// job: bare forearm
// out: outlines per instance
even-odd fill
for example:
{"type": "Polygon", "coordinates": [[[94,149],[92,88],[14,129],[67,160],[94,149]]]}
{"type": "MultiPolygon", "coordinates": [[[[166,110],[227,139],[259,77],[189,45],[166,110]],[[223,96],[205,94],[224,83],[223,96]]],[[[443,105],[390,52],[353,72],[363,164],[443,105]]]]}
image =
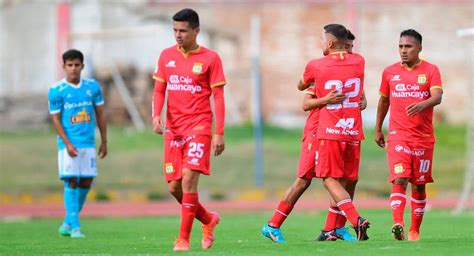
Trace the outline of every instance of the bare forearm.
{"type": "Polygon", "coordinates": [[[101,137],[101,141],[102,143],[106,143],[107,141],[107,127],[106,122],[105,115],[102,114],[99,118],[98,116],[98,122],[97,122],[101,137]]]}
{"type": "Polygon", "coordinates": [[[52,123],[53,127],[64,143],[65,145],[70,144],[70,143],[65,133],[62,125],[60,120],[61,118],[60,114],[55,114],[51,116],[52,120],[52,123]]]}
{"type": "Polygon", "coordinates": [[[386,116],[388,112],[390,103],[389,103],[387,99],[380,98],[377,108],[377,111],[375,129],[377,131],[381,131],[382,129],[383,123],[386,116]]]}
{"type": "Polygon", "coordinates": [[[327,103],[325,99],[323,98],[305,98],[303,102],[303,110],[305,111],[309,111],[311,110],[320,108],[326,105],[327,103]]]}

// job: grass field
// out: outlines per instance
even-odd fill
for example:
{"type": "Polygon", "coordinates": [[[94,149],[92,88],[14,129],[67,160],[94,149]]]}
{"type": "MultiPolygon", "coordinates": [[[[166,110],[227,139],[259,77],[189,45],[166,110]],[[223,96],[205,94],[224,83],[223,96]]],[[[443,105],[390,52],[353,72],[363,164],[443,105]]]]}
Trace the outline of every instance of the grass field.
{"type": "MultiPolygon", "coordinates": [[[[142,192],[156,191],[168,195],[161,171],[162,159],[162,138],[149,131],[142,133],[135,133],[126,128],[113,127],[109,128],[109,154],[106,159],[99,161],[99,176],[96,180],[96,190],[134,190],[142,192]]],[[[54,131],[46,129],[36,131],[0,132],[0,192],[17,194],[26,192],[38,194],[45,192],[61,192],[61,186],[57,178],[57,151],[54,131]]],[[[230,127],[226,130],[226,150],[221,157],[212,158],[212,175],[201,179],[199,188],[210,193],[226,191],[230,189],[234,191],[254,187],[254,152],[253,131],[250,125],[230,127]]],[[[301,129],[284,129],[266,126],[264,130],[264,188],[272,190],[285,189],[295,177],[300,147],[301,129]]],[[[434,169],[435,185],[428,187],[433,194],[448,191],[458,192],[462,183],[465,166],[465,127],[438,125],[436,129],[437,142],[435,152],[434,169]]],[[[386,185],[387,169],[385,151],[377,147],[373,141],[373,131],[366,130],[366,140],[362,145],[359,189],[384,197],[390,188],[386,185]]]]}
{"type": "MultiPolygon", "coordinates": [[[[448,212],[440,211],[427,212],[422,228],[422,240],[418,242],[395,241],[390,235],[391,218],[387,210],[365,210],[360,210],[371,222],[371,227],[368,231],[370,240],[362,242],[313,242],[325,218],[322,212],[293,213],[283,227],[288,242],[284,244],[276,244],[260,235],[259,230],[262,224],[266,222],[271,213],[243,214],[224,214],[216,232],[217,238],[214,248],[204,252],[200,247],[201,232],[199,223],[195,223],[191,243],[191,255],[315,255],[319,254],[330,255],[431,255],[472,255],[474,249],[473,212],[457,216],[451,216],[448,212]]],[[[0,222],[0,255],[7,255],[161,255],[172,254],[172,244],[177,234],[179,223],[179,217],[157,217],[158,218],[104,219],[83,219],[82,226],[87,238],[77,240],[58,236],[57,229],[61,219],[52,219],[0,222]]]]}

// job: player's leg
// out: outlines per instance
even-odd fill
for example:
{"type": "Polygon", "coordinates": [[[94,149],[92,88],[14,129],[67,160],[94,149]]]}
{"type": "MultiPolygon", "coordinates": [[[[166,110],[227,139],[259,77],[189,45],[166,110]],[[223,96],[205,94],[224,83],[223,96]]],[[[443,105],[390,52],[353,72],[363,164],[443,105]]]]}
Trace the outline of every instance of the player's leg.
{"type": "Polygon", "coordinates": [[[294,206],[298,200],[301,196],[311,184],[312,178],[303,177],[296,178],[295,182],[290,186],[284,195],[271,219],[262,228],[262,235],[270,239],[275,242],[286,242],[280,229],[281,226],[291,212],[294,206]]]}
{"type": "MultiPolygon", "coordinates": [[[[180,204],[182,203],[182,199],[183,195],[181,180],[173,180],[169,182],[168,183],[168,189],[170,193],[178,202],[180,204]]],[[[196,219],[202,223],[203,224],[208,224],[212,221],[213,213],[207,211],[199,202],[198,205],[196,213],[196,219]]]]}
{"type": "Polygon", "coordinates": [[[71,227],[71,231],[70,236],[73,238],[81,238],[85,236],[80,232],[79,211],[79,199],[78,178],[69,178],[65,188],[64,197],[66,212],[66,218],[71,227]]]}
{"type": "Polygon", "coordinates": [[[391,230],[396,240],[404,240],[405,236],[404,231],[404,212],[406,204],[406,190],[408,179],[406,178],[397,178],[392,182],[392,186],[390,198],[390,203],[392,214],[393,224],[391,230]]]}
{"type": "MultiPolygon", "coordinates": [[[[357,238],[353,236],[345,226],[347,221],[347,218],[343,212],[337,207],[336,203],[331,197],[331,202],[330,207],[334,210],[336,214],[335,219],[335,233],[338,238],[347,241],[355,241],[358,239],[357,238]]],[[[341,179],[341,183],[349,194],[352,201],[353,199],[354,201],[355,188],[358,181],[357,179],[355,180],[341,179]]]]}
{"type": "Polygon", "coordinates": [[[368,238],[366,232],[367,228],[369,228],[369,222],[364,218],[362,218],[353,204],[349,194],[342,185],[339,180],[335,178],[328,177],[323,179],[324,186],[329,192],[331,196],[334,200],[338,208],[346,214],[347,218],[353,225],[356,231],[358,240],[367,240],[368,238]]]}
{"type": "Polygon", "coordinates": [[[416,185],[412,184],[411,203],[411,225],[409,230],[408,239],[411,241],[416,241],[420,239],[420,227],[423,219],[426,203],[426,196],[425,185],[416,185]]]}

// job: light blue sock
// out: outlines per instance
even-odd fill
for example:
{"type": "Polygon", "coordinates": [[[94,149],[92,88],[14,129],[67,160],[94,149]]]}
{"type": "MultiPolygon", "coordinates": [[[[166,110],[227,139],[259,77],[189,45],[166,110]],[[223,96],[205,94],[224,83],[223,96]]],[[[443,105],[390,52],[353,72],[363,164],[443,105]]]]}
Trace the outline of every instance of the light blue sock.
{"type": "Polygon", "coordinates": [[[78,189],[76,188],[70,188],[69,186],[65,186],[64,191],[64,200],[66,212],[66,215],[65,219],[72,229],[75,229],[80,227],[78,214],[79,214],[79,196],[78,189]]]}
{"type": "Polygon", "coordinates": [[[81,211],[86,200],[88,193],[90,190],[90,188],[80,188],[80,187],[78,188],[79,192],[79,212],[81,211]]]}

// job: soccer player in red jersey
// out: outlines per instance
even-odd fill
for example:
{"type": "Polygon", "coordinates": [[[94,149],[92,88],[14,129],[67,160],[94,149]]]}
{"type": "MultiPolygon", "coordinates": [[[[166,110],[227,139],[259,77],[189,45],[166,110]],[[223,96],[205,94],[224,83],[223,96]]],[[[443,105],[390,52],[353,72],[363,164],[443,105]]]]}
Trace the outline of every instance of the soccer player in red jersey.
{"type": "Polygon", "coordinates": [[[340,94],[335,90],[329,93],[324,97],[320,98],[316,98],[314,88],[310,87],[306,91],[302,106],[304,111],[310,111],[306,121],[303,133],[301,150],[296,180],[287,190],[279,204],[274,214],[267,224],[264,224],[261,231],[262,235],[278,243],[285,242],[282,232],[280,228],[283,223],[291,212],[294,206],[300,197],[310,185],[312,180],[315,176],[315,161],[317,145],[317,140],[316,131],[318,126],[319,116],[319,108],[327,104],[337,104],[341,103],[345,100],[345,96],[340,94]]]}
{"type": "Polygon", "coordinates": [[[212,246],[214,239],[214,229],[221,219],[216,212],[210,212],[200,204],[198,197],[198,181],[201,174],[210,175],[210,163],[211,147],[214,152],[214,157],[220,155],[224,150],[224,122],[225,116],[224,87],[226,83],[220,58],[217,53],[197,44],[196,38],[200,31],[198,14],[193,9],[183,9],[173,16],[174,35],[177,44],[162,51],[154,73],[155,85],[153,97],[153,128],[156,133],[164,135],[164,174],[170,192],[181,205],[181,222],[179,236],[174,244],[174,251],[189,251],[189,241],[194,218],[198,219],[203,225],[202,249],[207,249],[212,246]],[[166,90],[168,95],[166,118],[166,127],[160,117],[164,102],[166,90]],[[214,101],[215,122],[214,135],[212,136],[213,115],[210,102],[211,94],[214,101]]]}
{"type": "Polygon", "coordinates": [[[381,148],[386,148],[390,175],[388,182],[392,183],[390,202],[394,224],[392,228],[395,240],[405,240],[405,225],[403,216],[406,203],[406,188],[409,181],[411,185],[411,224],[408,234],[408,240],[420,240],[420,226],[423,218],[426,201],[425,185],[432,182],[432,164],[435,139],[432,121],[434,106],[441,103],[443,90],[440,73],[437,66],[418,58],[422,48],[422,36],[412,28],[401,32],[399,42],[399,53],[402,61],[389,66],[384,70],[380,87],[380,97],[377,110],[377,116],[375,130],[375,141],[381,148]],[[383,122],[389,109],[390,113],[388,134],[386,144],[382,130],[383,122]]]}
{"type": "MultiPolygon", "coordinates": [[[[335,201],[331,199],[330,204],[328,210],[325,225],[320,235],[317,239],[317,241],[335,241],[332,230],[333,230],[336,237],[339,239],[347,241],[354,241],[358,239],[351,235],[345,226],[347,219],[345,215],[337,206],[335,201]]],[[[344,186],[350,195],[353,201],[356,185],[358,180],[345,180],[344,186]]],[[[346,41],[345,48],[348,53],[352,54],[353,44],[355,37],[352,32],[348,29],[348,36],[346,41]]],[[[365,93],[366,92],[362,91],[361,100],[359,104],[360,109],[363,110],[367,107],[367,101],[365,97],[365,93]]]]}
{"type": "MultiPolygon", "coordinates": [[[[316,162],[316,177],[323,179],[324,185],[339,209],[343,211],[356,230],[358,240],[368,240],[367,231],[370,222],[360,216],[353,204],[346,185],[350,181],[356,181],[358,177],[358,172],[360,157],[360,141],[364,139],[360,106],[363,88],[365,61],[361,55],[347,53],[345,48],[348,32],[344,26],[337,24],[329,24],[324,27],[321,43],[325,57],[310,61],[307,65],[302,79],[298,84],[298,89],[305,90],[311,83],[315,84],[316,97],[321,98],[335,89],[340,93],[345,95],[345,100],[339,104],[328,104],[320,109],[319,124],[317,129],[318,147],[316,162]]],[[[334,230],[325,230],[328,238],[335,236],[334,230]]]]}

